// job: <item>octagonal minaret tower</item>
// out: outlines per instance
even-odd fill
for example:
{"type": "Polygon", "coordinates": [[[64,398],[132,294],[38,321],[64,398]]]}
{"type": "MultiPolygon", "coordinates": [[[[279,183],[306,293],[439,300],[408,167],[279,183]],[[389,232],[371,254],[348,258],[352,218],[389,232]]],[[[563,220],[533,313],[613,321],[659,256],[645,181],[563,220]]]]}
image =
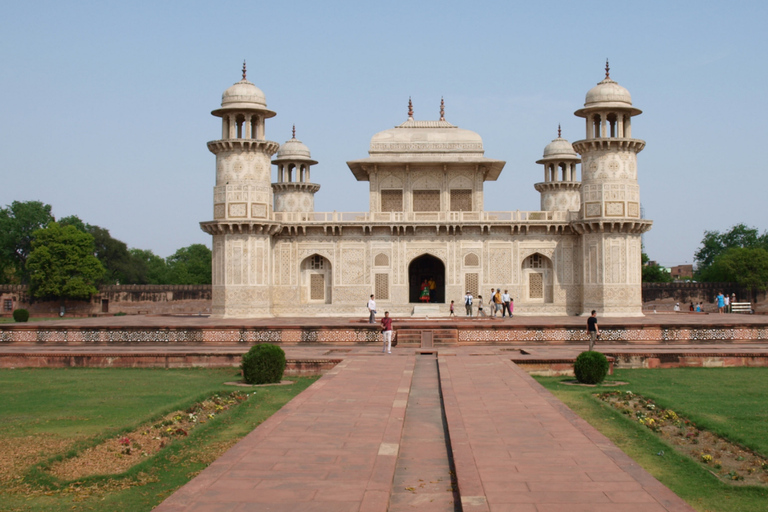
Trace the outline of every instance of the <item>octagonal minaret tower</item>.
{"type": "Polygon", "coordinates": [[[314,194],[320,189],[320,185],[310,182],[310,167],[318,162],[312,159],[309,148],[296,138],[295,124],[292,131],[292,138],[279,147],[276,158],[271,162],[277,166],[277,182],[271,184],[274,196],[274,212],[314,212],[314,194]]]}
{"type": "Polygon", "coordinates": [[[275,112],[268,109],[263,92],[246,78],[246,67],[244,62],[241,80],[227,89],[222,96],[221,108],[212,111],[212,115],[222,118],[222,138],[207,143],[209,150],[216,155],[216,179],[214,191],[213,221],[201,223],[201,229],[213,235],[213,287],[212,314],[216,316],[237,317],[269,316],[269,233],[277,229],[272,216],[271,157],[278,149],[278,143],[265,140],[265,120],[275,116],[275,112]]]}
{"type": "Polygon", "coordinates": [[[561,137],[561,129],[558,125],[558,137],[546,146],[543,153],[543,158],[535,162],[544,165],[544,182],[537,183],[533,186],[541,195],[541,211],[578,211],[580,206],[580,191],[581,185],[577,178],[577,165],[581,160],[569,142],[561,137]]]}
{"type": "Polygon", "coordinates": [[[637,154],[645,147],[645,141],[632,138],[631,118],[642,113],[632,103],[630,92],[610,78],[607,60],[605,78],[587,93],[584,108],[577,110],[575,115],[586,119],[586,139],[573,142],[573,147],[582,156],[581,208],[578,221],[572,223],[573,228],[582,235],[583,251],[583,307],[586,312],[597,310],[602,316],[642,316],[641,273],[641,234],[651,228],[651,221],[641,219],[639,189],[637,177],[637,154]]]}

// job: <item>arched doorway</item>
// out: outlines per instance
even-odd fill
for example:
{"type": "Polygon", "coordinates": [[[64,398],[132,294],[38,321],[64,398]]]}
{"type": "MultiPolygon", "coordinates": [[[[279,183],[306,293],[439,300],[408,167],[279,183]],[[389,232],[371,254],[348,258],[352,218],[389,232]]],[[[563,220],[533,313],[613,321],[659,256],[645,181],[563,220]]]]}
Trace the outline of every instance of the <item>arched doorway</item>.
{"type": "Polygon", "coordinates": [[[306,304],[331,304],[332,277],[331,266],[330,262],[324,257],[317,254],[305,258],[301,264],[301,280],[302,284],[301,299],[301,303],[306,304]]]}
{"type": "Polygon", "coordinates": [[[435,282],[435,288],[433,296],[429,303],[445,303],[445,266],[441,260],[429,254],[425,254],[412,260],[408,268],[409,280],[409,303],[420,303],[419,297],[421,292],[420,288],[423,281],[432,278],[435,282]]]}

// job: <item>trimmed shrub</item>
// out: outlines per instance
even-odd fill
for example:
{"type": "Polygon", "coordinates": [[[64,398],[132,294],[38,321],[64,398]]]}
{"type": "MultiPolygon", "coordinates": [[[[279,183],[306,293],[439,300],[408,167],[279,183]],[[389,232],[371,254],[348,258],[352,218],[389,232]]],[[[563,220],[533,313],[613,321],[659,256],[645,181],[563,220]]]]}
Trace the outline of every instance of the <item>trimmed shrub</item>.
{"type": "Polygon", "coordinates": [[[578,382],[585,384],[598,384],[604,380],[609,370],[609,364],[605,355],[599,352],[593,351],[585,351],[578,356],[574,364],[574,373],[578,382]]]}
{"type": "Polygon", "coordinates": [[[30,316],[28,310],[24,309],[17,309],[13,311],[12,315],[15,322],[27,322],[30,316]]]}
{"type": "Polygon", "coordinates": [[[284,351],[279,346],[268,344],[259,344],[252,347],[242,358],[241,368],[245,382],[251,384],[280,383],[286,366],[286,360],[284,351]]]}

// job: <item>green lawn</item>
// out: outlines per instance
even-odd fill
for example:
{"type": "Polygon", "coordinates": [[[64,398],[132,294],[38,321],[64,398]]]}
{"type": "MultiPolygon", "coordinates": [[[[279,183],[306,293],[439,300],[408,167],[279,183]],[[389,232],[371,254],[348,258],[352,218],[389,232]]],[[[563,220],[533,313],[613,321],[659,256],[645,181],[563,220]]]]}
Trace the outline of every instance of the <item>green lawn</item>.
{"type": "MultiPolygon", "coordinates": [[[[48,321],[53,320],[60,320],[60,317],[29,317],[28,322],[48,321]]],[[[16,323],[12,317],[2,317],[0,320],[0,324],[9,323],[16,323]]],[[[24,323],[19,323],[22,324],[24,323]]]]}
{"type": "Polygon", "coordinates": [[[768,455],[768,402],[764,398],[768,393],[768,368],[682,368],[651,370],[618,370],[609,379],[629,382],[625,386],[591,388],[559,384],[564,378],[537,378],[540,382],[578,414],[612,440],[615,444],[657,478],[699,511],[719,511],[762,512],[768,509],[768,489],[755,487],[739,487],[722,482],[708,472],[701,464],[674,452],[673,448],[661,441],[650,430],[594,398],[592,394],[606,390],[628,390],[654,399],[661,407],[670,408],[705,428],[753,449],[763,455],[768,455]],[[663,450],[664,456],[656,455],[663,450]]]}
{"type": "Polygon", "coordinates": [[[299,377],[293,385],[255,388],[238,388],[222,384],[237,379],[237,369],[223,369],[30,369],[0,370],[0,482],[0,510],[26,511],[103,510],[136,511],[150,510],[205,467],[235,441],[249,432],[317,379],[299,377]],[[115,479],[91,478],[76,486],[66,485],[60,488],[42,488],[52,480],[35,469],[36,465],[75,446],[86,446],[105,436],[133,428],[173,410],[184,408],[211,393],[236,390],[256,393],[242,404],[192,431],[189,437],[172,445],[127,473],[127,477],[115,479]]]}

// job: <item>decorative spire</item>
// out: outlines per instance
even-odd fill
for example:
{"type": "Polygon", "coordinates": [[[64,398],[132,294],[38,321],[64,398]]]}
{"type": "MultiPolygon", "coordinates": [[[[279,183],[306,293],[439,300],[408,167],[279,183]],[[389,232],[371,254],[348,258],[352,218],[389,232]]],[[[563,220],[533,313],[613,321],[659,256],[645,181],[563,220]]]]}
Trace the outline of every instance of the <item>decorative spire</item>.
{"type": "Polygon", "coordinates": [[[244,59],[242,70],[242,80],[246,80],[246,62],[244,59]]]}
{"type": "Polygon", "coordinates": [[[444,101],[443,97],[441,97],[440,112],[440,121],[445,121],[445,116],[444,101]]]}
{"type": "Polygon", "coordinates": [[[558,138],[561,138],[561,126],[562,125],[558,124],[558,138]]]}
{"type": "Polygon", "coordinates": [[[408,108],[409,108],[408,113],[408,118],[409,120],[413,120],[413,115],[414,115],[413,111],[413,107],[411,99],[411,97],[409,97],[408,108]]]}
{"type": "Polygon", "coordinates": [[[296,131],[295,125],[294,123],[292,130],[292,139],[295,139],[296,131]]]}
{"type": "Polygon", "coordinates": [[[609,72],[610,70],[608,58],[606,60],[605,73],[605,77],[606,79],[610,79],[609,72]]]}

